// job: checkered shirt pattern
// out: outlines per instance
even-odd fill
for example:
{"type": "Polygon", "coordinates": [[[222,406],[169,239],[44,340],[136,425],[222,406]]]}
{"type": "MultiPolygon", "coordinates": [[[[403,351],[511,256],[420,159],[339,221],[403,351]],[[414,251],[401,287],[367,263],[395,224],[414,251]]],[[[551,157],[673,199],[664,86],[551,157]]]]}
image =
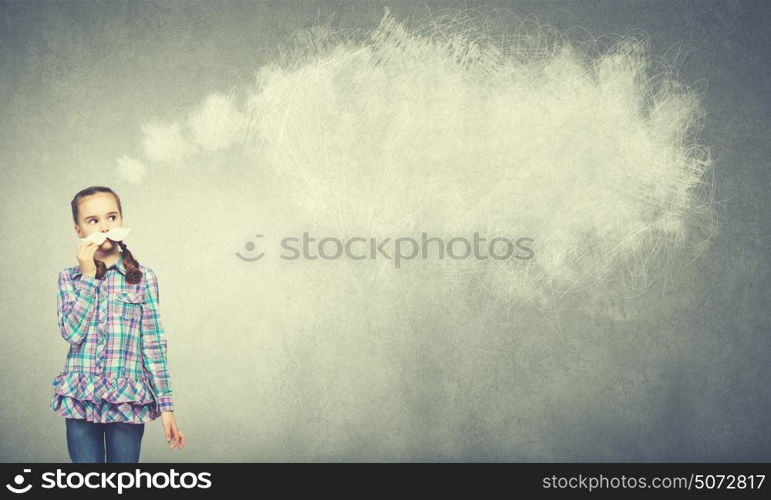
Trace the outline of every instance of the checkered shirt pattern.
{"type": "Polygon", "coordinates": [[[99,423],[119,422],[136,423],[152,422],[164,411],[173,411],[172,392],[167,364],[167,341],[160,317],[158,280],[152,269],[141,265],[142,278],[138,284],[126,283],[122,254],[118,261],[108,268],[102,281],[82,274],[79,265],[64,269],[59,273],[57,304],[58,323],[61,336],[70,345],[63,371],[52,380],[53,396],[50,406],[53,411],[66,418],[77,418],[99,423]]]}

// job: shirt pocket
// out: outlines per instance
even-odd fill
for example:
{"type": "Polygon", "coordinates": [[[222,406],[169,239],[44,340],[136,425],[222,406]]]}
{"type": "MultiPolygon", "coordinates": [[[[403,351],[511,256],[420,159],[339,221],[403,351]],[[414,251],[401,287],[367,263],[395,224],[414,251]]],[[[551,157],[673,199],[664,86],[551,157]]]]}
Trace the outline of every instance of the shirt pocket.
{"type": "Polygon", "coordinates": [[[128,326],[136,324],[140,319],[142,312],[142,306],[144,302],[144,294],[139,292],[125,291],[115,293],[112,299],[112,312],[116,321],[120,321],[123,325],[128,326]]]}

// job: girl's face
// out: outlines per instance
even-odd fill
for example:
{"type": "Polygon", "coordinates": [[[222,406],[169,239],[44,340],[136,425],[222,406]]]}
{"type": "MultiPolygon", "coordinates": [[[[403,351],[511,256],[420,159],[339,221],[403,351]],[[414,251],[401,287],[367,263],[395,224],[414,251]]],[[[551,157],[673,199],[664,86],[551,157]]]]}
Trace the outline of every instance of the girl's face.
{"type": "MultiPolygon", "coordinates": [[[[78,224],[74,227],[79,238],[84,238],[95,232],[107,232],[114,227],[123,227],[123,222],[115,199],[110,193],[97,193],[86,197],[81,200],[78,206],[78,224]]],[[[106,239],[98,249],[96,253],[109,254],[117,249],[117,244],[108,239],[106,239]]]]}

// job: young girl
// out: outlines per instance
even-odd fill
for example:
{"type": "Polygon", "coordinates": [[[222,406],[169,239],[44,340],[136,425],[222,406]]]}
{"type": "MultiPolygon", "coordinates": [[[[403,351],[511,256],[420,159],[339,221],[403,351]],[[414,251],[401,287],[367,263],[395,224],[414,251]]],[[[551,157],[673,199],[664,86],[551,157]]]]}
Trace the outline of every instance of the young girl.
{"type": "MultiPolygon", "coordinates": [[[[167,362],[165,333],[160,320],[158,282],[153,270],[138,263],[123,242],[105,238],[101,245],[84,240],[75,247],[78,265],[61,270],[58,281],[58,322],[61,335],[70,345],[64,369],[52,382],[54,393],[50,408],[65,419],[68,450],[72,462],[106,462],[121,462],[138,463],[145,422],[150,422],[160,416],[166,440],[172,448],[183,449],[186,436],[179,430],[175,421],[167,362]]],[[[123,226],[122,211],[119,197],[109,187],[93,186],[79,192],[72,200],[71,207],[77,236],[83,239],[96,232],[107,233],[110,229],[123,226]]]]}

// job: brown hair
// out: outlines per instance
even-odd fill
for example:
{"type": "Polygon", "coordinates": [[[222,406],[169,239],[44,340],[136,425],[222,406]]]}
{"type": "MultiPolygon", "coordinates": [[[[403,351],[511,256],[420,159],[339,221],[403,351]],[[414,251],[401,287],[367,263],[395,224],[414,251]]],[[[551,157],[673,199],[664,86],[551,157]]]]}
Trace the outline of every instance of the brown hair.
{"type": "MultiPolygon", "coordinates": [[[[72,200],[71,205],[72,215],[74,223],[78,226],[79,205],[80,201],[85,197],[99,193],[109,193],[115,198],[121,218],[123,217],[122,209],[120,199],[118,195],[108,187],[102,186],[92,186],[78,192],[72,200]]],[[[139,269],[139,264],[128,249],[123,241],[119,241],[118,244],[122,250],[123,261],[126,271],[126,281],[131,284],[136,284],[140,282],[142,278],[142,273],[139,269]]],[[[97,269],[96,278],[102,280],[106,272],[106,266],[104,262],[94,259],[95,264],[97,269]]]]}

